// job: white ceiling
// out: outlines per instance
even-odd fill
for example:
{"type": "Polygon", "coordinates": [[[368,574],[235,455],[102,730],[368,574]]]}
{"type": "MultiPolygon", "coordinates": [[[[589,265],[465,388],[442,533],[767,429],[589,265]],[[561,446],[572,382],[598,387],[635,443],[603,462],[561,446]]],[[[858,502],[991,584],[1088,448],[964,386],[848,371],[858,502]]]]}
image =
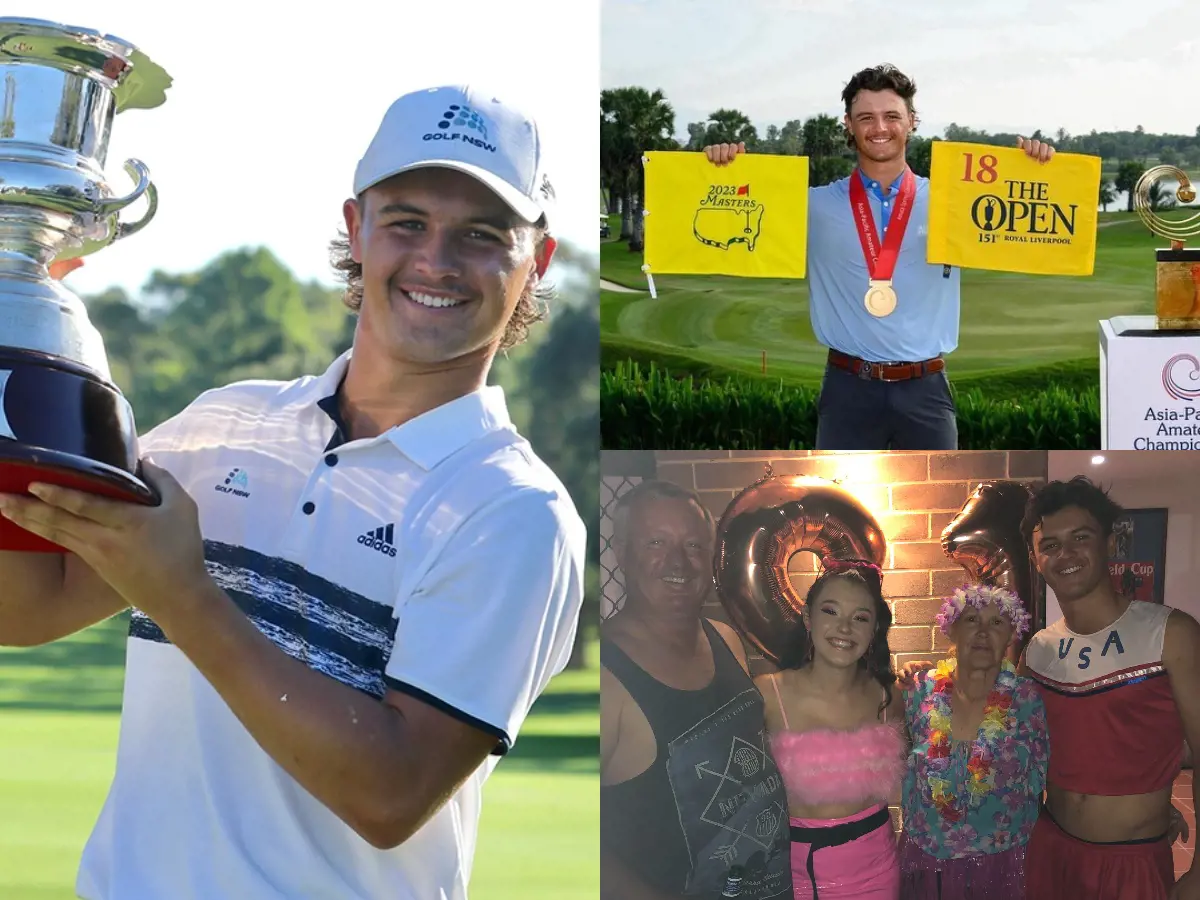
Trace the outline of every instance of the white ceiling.
{"type": "Polygon", "coordinates": [[[1165,481],[1186,479],[1191,480],[1200,475],[1200,451],[1149,451],[1119,450],[1115,451],[1048,451],[1048,475],[1050,480],[1065,480],[1075,475],[1084,474],[1094,481],[1108,482],[1119,480],[1151,479],[1165,481]],[[1097,465],[1091,461],[1095,456],[1103,456],[1105,461],[1097,465]]]}

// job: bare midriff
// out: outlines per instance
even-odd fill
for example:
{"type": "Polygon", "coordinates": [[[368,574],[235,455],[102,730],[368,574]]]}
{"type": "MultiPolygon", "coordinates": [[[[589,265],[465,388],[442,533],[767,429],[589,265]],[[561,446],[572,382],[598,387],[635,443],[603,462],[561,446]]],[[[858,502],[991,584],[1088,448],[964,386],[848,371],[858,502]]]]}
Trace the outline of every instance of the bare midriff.
{"type": "Polygon", "coordinates": [[[1171,791],[1169,787],[1152,793],[1112,796],[1082,794],[1050,786],[1047,795],[1047,806],[1055,822],[1068,834],[1085,841],[1096,842],[1121,842],[1160,837],[1167,833],[1170,825],[1171,791]]]}

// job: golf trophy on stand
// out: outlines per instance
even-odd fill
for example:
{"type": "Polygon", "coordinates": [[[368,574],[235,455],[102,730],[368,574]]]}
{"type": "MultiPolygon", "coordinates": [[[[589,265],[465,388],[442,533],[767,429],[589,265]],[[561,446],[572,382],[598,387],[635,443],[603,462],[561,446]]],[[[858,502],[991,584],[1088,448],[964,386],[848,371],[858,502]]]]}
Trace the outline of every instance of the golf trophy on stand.
{"type": "MultiPolygon", "coordinates": [[[[0,493],[22,493],[36,480],[132,502],[154,505],[160,498],[138,475],[137,433],[131,408],[112,381],[101,337],[89,320],[83,302],[50,276],[48,265],[93,253],[144,228],[157,210],[157,194],[145,164],[131,158],[124,167],[136,186],[123,196],[112,190],[103,172],[114,115],[132,109],[161,106],[172,79],[127,41],[88,29],[32,19],[0,18],[0,493]],[[121,211],[145,195],[149,205],[144,215],[135,222],[121,222],[121,211]]],[[[62,552],[60,548],[0,518],[0,550],[62,552]]]]}
{"type": "Polygon", "coordinates": [[[1200,397],[1200,247],[1185,247],[1185,241],[1200,236],[1200,210],[1182,210],[1164,216],[1154,210],[1153,189],[1160,178],[1169,191],[1175,181],[1174,198],[1181,206],[1194,202],[1197,194],[1187,175],[1175,166],[1153,166],[1142,175],[1133,190],[1133,205],[1143,224],[1154,234],[1170,241],[1169,247],[1156,250],[1155,291],[1155,315],[1121,315],[1100,322],[1101,449],[1164,450],[1200,450],[1199,407],[1196,402],[1200,397]]]}
{"type": "Polygon", "coordinates": [[[1200,211],[1189,217],[1181,219],[1164,219],[1153,211],[1150,196],[1151,186],[1162,177],[1174,177],[1179,183],[1175,197],[1181,205],[1193,202],[1197,195],[1186,174],[1174,166],[1157,166],[1145,171],[1134,189],[1134,206],[1142,222],[1153,233],[1170,241],[1170,248],[1156,250],[1156,325],[1161,330],[1200,330],[1200,247],[1184,248],[1185,239],[1200,236],[1200,211]]]}

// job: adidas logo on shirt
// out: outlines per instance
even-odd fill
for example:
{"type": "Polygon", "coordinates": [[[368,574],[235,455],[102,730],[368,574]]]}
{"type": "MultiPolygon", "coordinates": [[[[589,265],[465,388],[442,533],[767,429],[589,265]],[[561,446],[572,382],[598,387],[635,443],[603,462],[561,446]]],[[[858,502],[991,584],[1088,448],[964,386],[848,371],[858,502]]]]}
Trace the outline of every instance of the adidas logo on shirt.
{"type": "Polygon", "coordinates": [[[357,542],[392,557],[396,556],[396,551],[393,540],[394,524],[389,524],[364,533],[357,538],[357,542]]]}

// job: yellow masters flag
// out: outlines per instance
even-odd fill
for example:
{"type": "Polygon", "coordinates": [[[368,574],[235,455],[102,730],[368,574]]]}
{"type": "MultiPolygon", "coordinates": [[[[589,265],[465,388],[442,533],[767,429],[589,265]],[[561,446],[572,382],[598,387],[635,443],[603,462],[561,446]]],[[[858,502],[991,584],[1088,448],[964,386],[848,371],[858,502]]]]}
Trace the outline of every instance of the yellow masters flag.
{"type": "Polygon", "coordinates": [[[730,165],[717,167],[700,152],[655,151],[644,154],[645,192],[645,230],[644,257],[650,273],[715,274],[750,277],[799,278],[805,277],[809,165],[807,157],[748,154],[738,155],[730,165]]]}
{"type": "Polygon", "coordinates": [[[1020,149],[935,140],[932,145],[927,263],[1032,274],[1092,275],[1094,267],[1101,158],[1059,152],[1046,164],[1037,163],[1020,149]]]}

